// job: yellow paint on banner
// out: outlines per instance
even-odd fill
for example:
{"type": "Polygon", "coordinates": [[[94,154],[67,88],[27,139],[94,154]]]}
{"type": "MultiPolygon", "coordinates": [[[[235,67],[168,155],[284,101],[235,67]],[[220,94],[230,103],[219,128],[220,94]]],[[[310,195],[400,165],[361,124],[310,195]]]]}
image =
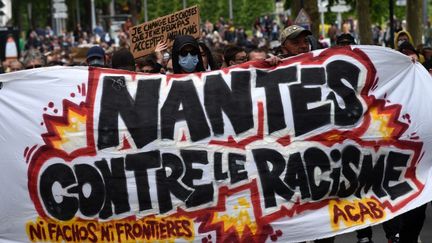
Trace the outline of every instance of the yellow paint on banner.
{"type": "Polygon", "coordinates": [[[103,222],[75,219],[67,221],[59,221],[48,219],[39,218],[34,221],[29,221],[26,226],[26,230],[28,237],[31,242],[144,242],[173,242],[177,239],[183,239],[187,241],[193,240],[195,234],[193,221],[184,217],[167,217],[163,218],[157,217],[147,217],[139,220],[132,219],[114,220],[103,222]]]}
{"type": "Polygon", "coordinates": [[[380,202],[372,198],[366,198],[364,199],[357,199],[352,201],[343,199],[341,200],[331,200],[329,203],[329,211],[331,219],[331,225],[333,230],[336,231],[340,228],[342,223],[347,227],[351,227],[356,225],[360,225],[365,224],[367,220],[372,223],[379,222],[385,219],[385,211],[383,207],[380,202]]]}

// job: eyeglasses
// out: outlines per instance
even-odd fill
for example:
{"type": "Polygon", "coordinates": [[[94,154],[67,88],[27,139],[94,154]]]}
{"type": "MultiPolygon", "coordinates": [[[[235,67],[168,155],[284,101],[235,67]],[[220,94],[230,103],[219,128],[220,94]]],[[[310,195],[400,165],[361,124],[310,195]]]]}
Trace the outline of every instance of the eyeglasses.
{"type": "Polygon", "coordinates": [[[141,69],[141,72],[146,73],[155,73],[154,69],[152,68],[145,67],[141,69]]]}
{"type": "Polygon", "coordinates": [[[184,50],[186,49],[180,51],[180,56],[187,56],[189,52],[191,55],[197,55],[198,53],[198,51],[194,49],[188,50],[184,50]]]}
{"type": "Polygon", "coordinates": [[[246,56],[242,56],[244,57],[237,58],[236,57],[235,62],[247,62],[248,61],[248,57],[246,56]]]}
{"type": "Polygon", "coordinates": [[[29,69],[40,68],[43,66],[41,65],[31,65],[26,67],[25,68],[25,69],[29,69]]]}

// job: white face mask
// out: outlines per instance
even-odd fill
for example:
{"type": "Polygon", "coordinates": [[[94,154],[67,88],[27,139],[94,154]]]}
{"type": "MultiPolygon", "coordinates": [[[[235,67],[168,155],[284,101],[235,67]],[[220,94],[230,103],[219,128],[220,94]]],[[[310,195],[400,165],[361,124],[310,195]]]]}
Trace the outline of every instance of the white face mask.
{"type": "Polygon", "coordinates": [[[178,62],[182,69],[187,72],[191,72],[195,71],[195,69],[199,61],[198,56],[199,55],[191,55],[189,52],[187,56],[179,56],[179,62],[178,62]]]}

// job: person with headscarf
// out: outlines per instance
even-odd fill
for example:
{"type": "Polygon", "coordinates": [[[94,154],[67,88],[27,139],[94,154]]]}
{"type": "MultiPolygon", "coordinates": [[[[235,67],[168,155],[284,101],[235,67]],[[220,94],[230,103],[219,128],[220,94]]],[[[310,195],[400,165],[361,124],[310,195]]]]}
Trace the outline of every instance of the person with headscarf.
{"type": "Polygon", "coordinates": [[[413,41],[413,39],[411,35],[408,31],[402,30],[395,34],[394,41],[394,49],[398,50],[400,45],[404,42],[408,42],[412,45],[414,46],[413,41]]]}

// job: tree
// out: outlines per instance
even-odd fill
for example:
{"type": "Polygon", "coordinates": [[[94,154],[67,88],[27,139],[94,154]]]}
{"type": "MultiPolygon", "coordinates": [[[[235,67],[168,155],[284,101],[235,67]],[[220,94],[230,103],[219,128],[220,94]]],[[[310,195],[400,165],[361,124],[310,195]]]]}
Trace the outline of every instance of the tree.
{"type": "Polygon", "coordinates": [[[128,1],[129,5],[129,9],[132,17],[131,19],[133,24],[136,25],[138,21],[138,12],[136,7],[137,3],[136,5],[136,0],[130,0],[128,1]]]}
{"type": "Polygon", "coordinates": [[[306,12],[309,16],[311,21],[311,32],[312,32],[314,36],[318,37],[319,35],[320,16],[318,10],[318,5],[317,0],[301,0],[299,1],[291,1],[291,16],[294,20],[297,16],[302,7],[302,1],[303,3],[303,7],[306,12]]]}
{"type": "Polygon", "coordinates": [[[317,0],[304,0],[305,4],[305,9],[306,11],[309,15],[311,19],[311,30],[314,36],[318,37],[319,35],[320,15],[318,11],[318,7],[317,0]]]}
{"type": "Polygon", "coordinates": [[[372,44],[372,40],[371,21],[371,16],[370,12],[371,0],[358,0],[356,4],[356,8],[358,20],[358,26],[360,38],[360,43],[363,44],[372,44]]]}
{"type": "Polygon", "coordinates": [[[42,0],[38,1],[26,0],[18,0],[12,1],[12,6],[13,18],[12,23],[22,29],[34,29],[37,27],[43,27],[47,25],[51,25],[51,0],[42,0]],[[31,6],[31,12],[29,16],[28,9],[29,3],[31,6]]]}
{"type": "Polygon", "coordinates": [[[407,31],[412,35],[415,47],[416,46],[422,43],[422,37],[423,23],[422,19],[423,7],[423,1],[421,0],[407,0],[406,7],[407,31]]]}
{"type": "Polygon", "coordinates": [[[208,20],[214,23],[215,22],[217,21],[218,17],[218,11],[215,7],[215,3],[212,1],[207,1],[203,0],[200,4],[200,15],[203,22],[207,20],[208,20]]]}
{"type": "Polygon", "coordinates": [[[244,1],[240,7],[241,7],[241,11],[235,11],[235,9],[234,8],[234,13],[236,14],[234,19],[235,19],[236,24],[238,21],[243,27],[248,28],[252,27],[255,21],[255,19],[260,17],[264,15],[269,15],[273,12],[274,8],[274,1],[264,0],[266,1],[260,0],[244,0],[244,1]]]}
{"type": "MultiPolygon", "coordinates": [[[[345,3],[351,5],[352,8],[356,10],[356,13],[358,21],[358,28],[360,39],[360,44],[372,44],[372,35],[371,26],[372,28],[371,18],[375,16],[385,16],[386,12],[382,13],[382,8],[384,0],[375,1],[371,0],[346,0],[345,3]],[[375,8],[372,8],[373,3],[380,12],[379,15],[375,13],[371,14],[375,8]]],[[[329,0],[329,8],[335,4],[339,3],[339,0],[329,0]]]]}

